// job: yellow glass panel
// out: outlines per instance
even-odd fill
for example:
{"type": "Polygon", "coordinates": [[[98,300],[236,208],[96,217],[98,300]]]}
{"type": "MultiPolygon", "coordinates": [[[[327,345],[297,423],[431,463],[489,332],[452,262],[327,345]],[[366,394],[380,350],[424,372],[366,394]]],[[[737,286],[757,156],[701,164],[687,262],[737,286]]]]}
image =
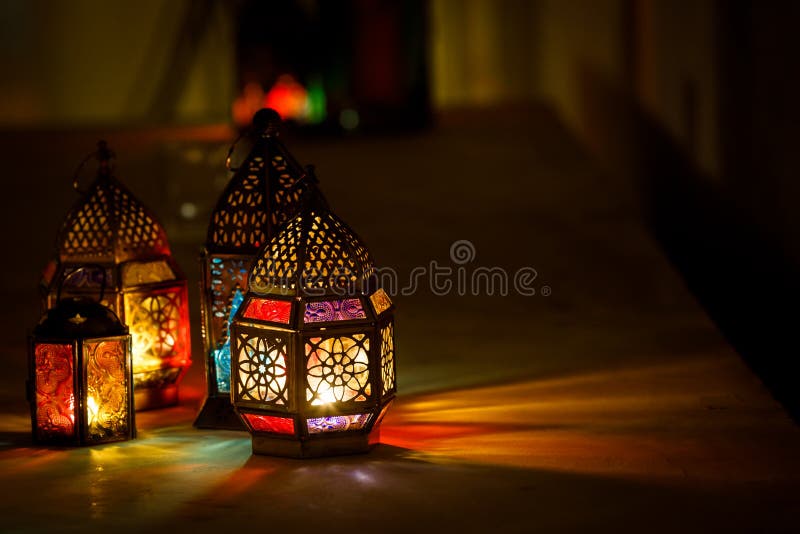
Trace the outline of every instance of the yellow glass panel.
{"type": "Polygon", "coordinates": [[[176,277],[166,261],[161,260],[149,262],[132,262],[128,263],[123,266],[122,275],[123,285],[127,287],[172,280],[176,277]]]}
{"type": "Polygon", "coordinates": [[[185,305],[182,291],[179,287],[171,289],[140,293],[129,293],[125,295],[125,322],[129,326],[132,342],[133,372],[138,375],[166,367],[180,367],[188,362],[184,337],[186,326],[183,322],[182,310],[185,305]]]}
{"type": "Polygon", "coordinates": [[[85,342],[83,346],[86,370],[87,414],[88,439],[99,440],[118,437],[125,437],[129,431],[129,391],[130,385],[127,372],[127,338],[85,342]]]}
{"type": "Polygon", "coordinates": [[[392,303],[389,297],[382,288],[373,293],[370,297],[370,300],[373,306],[376,315],[379,315],[388,309],[389,309],[392,303]]]}

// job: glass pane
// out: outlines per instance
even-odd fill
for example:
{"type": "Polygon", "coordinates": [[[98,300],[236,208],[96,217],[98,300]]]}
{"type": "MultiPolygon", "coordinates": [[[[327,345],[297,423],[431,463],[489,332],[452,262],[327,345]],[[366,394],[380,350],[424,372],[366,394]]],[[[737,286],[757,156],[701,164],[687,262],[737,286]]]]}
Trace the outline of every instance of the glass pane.
{"type": "Polygon", "coordinates": [[[230,377],[231,365],[230,342],[230,325],[244,298],[240,290],[238,288],[234,291],[229,308],[229,315],[225,325],[225,333],[224,342],[219,348],[211,350],[212,361],[214,362],[216,379],[217,391],[226,393],[230,392],[230,377]]]}
{"type": "Polygon", "coordinates": [[[284,405],[288,403],[287,384],[287,370],[286,343],[283,339],[275,337],[264,337],[248,332],[239,332],[235,341],[237,356],[237,368],[236,399],[246,401],[256,401],[284,405]]]}
{"type": "Polygon", "coordinates": [[[383,394],[387,394],[395,389],[395,373],[394,348],[393,323],[390,323],[381,329],[381,359],[383,394]]]}
{"type": "Polygon", "coordinates": [[[290,320],[291,302],[279,300],[253,298],[248,303],[244,313],[243,317],[247,318],[288,324],[290,320]]]}
{"type": "Polygon", "coordinates": [[[304,317],[304,323],[338,321],[343,321],[367,318],[358,298],[328,301],[307,302],[304,317]]]}
{"type": "MultiPolygon", "coordinates": [[[[63,292],[76,289],[94,289],[98,291],[103,287],[104,279],[103,269],[91,266],[73,266],[65,267],[62,275],[63,283],[63,292]]],[[[105,268],[105,285],[107,293],[114,289],[113,270],[109,268],[105,268]]]]}
{"type": "Polygon", "coordinates": [[[242,414],[254,432],[267,432],[283,434],[294,434],[294,419],[281,417],[250,414],[242,414]]]}
{"type": "Polygon", "coordinates": [[[307,419],[307,425],[309,433],[335,432],[350,430],[359,430],[365,427],[369,421],[370,414],[357,414],[353,415],[349,415],[313,418],[307,419]]]}
{"type": "Polygon", "coordinates": [[[126,353],[127,339],[119,339],[96,341],[88,341],[84,343],[84,364],[86,368],[86,388],[88,440],[101,440],[120,437],[126,437],[129,431],[129,388],[126,353]]]}
{"type": "Polygon", "coordinates": [[[189,364],[188,324],[188,314],[185,287],[180,286],[171,288],[125,294],[125,322],[129,326],[132,339],[133,370],[137,386],[164,380],[163,373],[155,373],[163,368],[179,368],[189,364]]]}
{"type": "Polygon", "coordinates": [[[167,262],[163,260],[148,262],[131,262],[124,265],[122,271],[122,277],[123,285],[127,287],[145,284],[161,282],[175,279],[175,275],[167,262]]]}
{"type": "Polygon", "coordinates": [[[385,311],[390,308],[391,304],[392,304],[390,299],[383,289],[379,289],[369,297],[374,309],[376,315],[379,315],[385,311]]]}
{"type": "Polygon", "coordinates": [[[307,358],[307,400],[313,405],[321,405],[333,402],[364,401],[371,395],[371,386],[369,380],[369,339],[366,334],[354,334],[347,336],[322,338],[317,336],[306,340],[305,351],[307,358]]]}
{"type": "Polygon", "coordinates": [[[39,439],[64,438],[72,438],[75,433],[75,427],[73,363],[73,351],[71,345],[42,343],[35,346],[35,361],[36,403],[37,423],[36,434],[39,439]]]}
{"type": "Polygon", "coordinates": [[[217,391],[223,393],[230,393],[230,322],[243,301],[243,295],[247,287],[247,279],[252,260],[243,258],[220,257],[212,256],[209,260],[210,309],[205,310],[208,321],[208,328],[202,333],[209,338],[206,339],[207,347],[211,347],[209,356],[215,369],[217,391]]]}

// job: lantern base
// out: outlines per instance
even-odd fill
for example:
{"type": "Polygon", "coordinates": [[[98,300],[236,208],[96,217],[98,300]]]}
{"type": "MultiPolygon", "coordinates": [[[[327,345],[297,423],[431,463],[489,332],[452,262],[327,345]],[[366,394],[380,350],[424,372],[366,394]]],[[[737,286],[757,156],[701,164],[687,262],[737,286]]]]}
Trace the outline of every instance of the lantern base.
{"type": "Polygon", "coordinates": [[[177,405],[179,400],[178,393],[178,387],[175,383],[164,387],[156,388],[146,388],[134,389],[134,403],[136,411],[143,411],[153,409],[163,408],[177,405]]]}
{"type": "Polygon", "coordinates": [[[215,397],[209,396],[206,399],[202,408],[194,421],[193,426],[197,428],[209,429],[236,430],[246,431],[247,429],[236,412],[234,410],[229,397],[215,397]]]}
{"type": "Polygon", "coordinates": [[[295,458],[310,458],[343,455],[366,453],[379,441],[379,429],[375,429],[369,434],[361,433],[338,436],[326,436],[302,441],[264,436],[252,436],[252,452],[256,454],[295,458]]]}

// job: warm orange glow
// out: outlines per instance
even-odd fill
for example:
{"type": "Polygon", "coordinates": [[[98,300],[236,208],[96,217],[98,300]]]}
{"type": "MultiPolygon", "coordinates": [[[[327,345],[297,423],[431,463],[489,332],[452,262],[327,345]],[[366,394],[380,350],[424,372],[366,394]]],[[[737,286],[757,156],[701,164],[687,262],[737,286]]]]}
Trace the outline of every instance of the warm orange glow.
{"type": "Polygon", "coordinates": [[[290,75],[286,74],[279,77],[275,84],[264,97],[264,106],[276,110],[283,118],[298,120],[305,119],[308,114],[308,94],[305,88],[290,75]]]}
{"type": "MultiPolygon", "coordinates": [[[[708,359],[634,369],[622,369],[582,375],[421,395],[413,399],[400,398],[381,428],[381,442],[422,453],[432,460],[459,460],[508,466],[621,477],[664,478],[683,478],[688,468],[694,475],[717,479],[738,475],[746,477],[763,470],[770,460],[756,457],[747,465],[726,462],[725,455],[729,450],[714,441],[695,439],[700,424],[707,424],[709,404],[715,402],[736,402],[729,394],[730,374],[747,374],[741,363],[730,358],[708,359]],[[704,462],[702,458],[718,458],[718,464],[704,462]],[[683,458],[683,464],[674,463],[673,458],[683,458]],[[659,433],[653,428],[667,428],[659,433]]],[[[714,420],[722,433],[740,432],[744,441],[751,439],[741,413],[727,417],[723,412],[714,420]]],[[[703,427],[700,432],[706,436],[710,429],[703,427]]]]}
{"type": "Polygon", "coordinates": [[[318,123],[324,119],[326,102],[324,90],[319,82],[311,81],[308,89],[300,83],[290,74],[284,74],[279,77],[274,85],[265,93],[261,84],[254,82],[247,83],[243,89],[242,94],[236,98],[232,105],[232,115],[235,124],[241,128],[249,125],[255,112],[264,107],[272,108],[279,113],[282,118],[301,122],[318,123]]]}

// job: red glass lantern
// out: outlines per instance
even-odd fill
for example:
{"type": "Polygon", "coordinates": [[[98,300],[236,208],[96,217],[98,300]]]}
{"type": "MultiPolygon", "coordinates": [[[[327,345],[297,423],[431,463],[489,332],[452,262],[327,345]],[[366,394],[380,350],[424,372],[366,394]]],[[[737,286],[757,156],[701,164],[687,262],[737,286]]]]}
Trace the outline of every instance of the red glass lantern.
{"type": "Polygon", "coordinates": [[[87,298],[67,298],[59,300],[44,316],[35,329],[30,341],[28,395],[31,408],[33,436],[37,443],[50,444],[85,445],[130,439],[135,437],[131,340],[128,330],[111,310],[95,301],[87,298]]]}
{"type": "Polygon", "coordinates": [[[175,405],[178,401],[178,383],[190,363],[190,347],[187,284],[184,276],[172,257],[164,229],[151,212],[121,183],[114,177],[111,162],[113,154],[102,140],[95,154],[99,163],[98,175],[86,191],[80,191],[76,181],[73,186],[81,193],[81,198],[68,214],[57,239],[57,257],[45,271],[42,283],[44,305],[47,310],[55,305],[58,286],[63,286],[64,296],[96,298],[103,292],[102,303],[115,312],[129,328],[131,336],[136,409],[140,410],[175,405]],[[100,281],[107,280],[109,289],[104,292],[100,281]],[[97,271],[94,264],[99,264],[103,270],[97,271]]]}
{"type": "Polygon", "coordinates": [[[213,428],[243,429],[242,423],[233,410],[230,401],[230,349],[229,332],[230,320],[238,309],[247,290],[247,277],[257,253],[274,235],[277,229],[296,214],[307,185],[302,179],[305,171],[278,139],[281,123],[279,115],[271,109],[261,109],[253,118],[252,149],[220,196],[210,220],[204,252],[201,257],[203,271],[202,284],[203,339],[206,358],[207,398],[194,423],[197,428],[213,428]]]}
{"type": "Polygon", "coordinates": [[[287,224],[261,251],[249,275],[249,290],[233,320],[231,332],[232,399],[235,407],[251,432],[253,453],[298,457],[364,452],[378,440],[380,423],[396,392],[393,306],[387,294],[376,286],[373,262],[367,250],[347,224],[332,213],[317,192],[298,215],[287,224]]]}

